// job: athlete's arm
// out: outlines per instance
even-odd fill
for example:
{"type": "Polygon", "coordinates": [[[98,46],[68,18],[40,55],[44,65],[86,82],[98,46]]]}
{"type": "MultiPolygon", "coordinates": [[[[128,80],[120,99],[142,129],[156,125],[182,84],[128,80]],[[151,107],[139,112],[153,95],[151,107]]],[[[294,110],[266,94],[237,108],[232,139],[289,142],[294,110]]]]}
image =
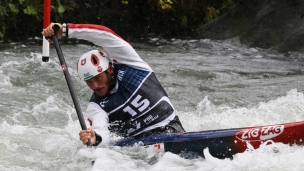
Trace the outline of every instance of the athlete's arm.
{"type": "MultiPolygon", "coordinates": [[[[67,36],[70,38],[74,38],[86,40],[91,42],[97,45],[102,47],[112,61],[115,62],[128,65],[150,71],[153,71],[147,63],[143,61],[131,45],[110,29],[106,27],[101,25],[87,24],[73,24],[71,23],[63,26],[62,24],[56,23],[52,23],[40,33],[45,36],[50,36],[54,35],[53,25],[55,24],[59,25],[60,29],[57,34],[57,38],[61,38],[62,35],[67,36]]],[[[48,39],[51,44],[53,39],[48,39]]]]}
{"type": "Polygon", "coordinates": [[[110,132],[108,128],[109,122],[108,124],[109,120],[107,113],[102,109],[101,109],[99,105],[93,102],[90,102],[87,109],[86,113],[86,117],[87,117],[89,121],[93,132],[90,132],[92,136],[94,131],[94,135],[92,142],[93,145],[94,143],[93,144],[94,137],[96,140],[95,145],[98,145],[101,141],[103,145],[104,144],[108,144],[110,139],[110,132]]]}
{"type": "Polygon", "coordinates": [[[106,27],[101,25],[87,24],[74,24],[70,23],[66,25],[68,38],[74,38],[86,40],[91,42],[99,46],[101,46],[108,56],[115,62],[141,68],[147,70],[152,70],[147,63],[143,61],[131,45],[113,31],[106,27]]]}

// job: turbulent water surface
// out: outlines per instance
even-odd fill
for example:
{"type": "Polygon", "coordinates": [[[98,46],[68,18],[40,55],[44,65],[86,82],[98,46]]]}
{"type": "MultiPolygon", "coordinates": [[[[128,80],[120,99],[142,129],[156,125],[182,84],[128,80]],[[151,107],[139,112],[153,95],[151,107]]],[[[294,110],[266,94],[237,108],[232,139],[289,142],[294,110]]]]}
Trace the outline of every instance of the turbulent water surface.
{"type": "MultiPolygon", "coordinates": [[[[235,155],[233,160],[228,159],[220,160],[211,156],[206,159],[202,158],[186,159],[168,152],[154,154],[139,146],[121,148],[112,146],[89,149],[79,141],[78,133],[81,128],[54,47],[50,45],[50,61],[46,63],[42,62],[41,57],[42,48],[38,40],[30,40],[26,43],[0,44],[0,151],[0,170],[11,171],[39,171],[43,170],[58,171],[110,170],[141,171],[147,170],[151,171],[218,170],[304,170],[304,148],[300,146],[289,146],[278,143],[266,146],[262,145],[259,149],[235,155]],[[94,159],[95,165],[90,164],[94,159]]],[[[221,41],[199,40],[165,40],[152,38],[144,43],[131,43],[145,61],[152,67],[171,99],[184,126],[187,131],[192,131],[275,124],[298,121],[302,121],[304,117],[303,73],[304,53],[291,53],[281,54],[274,51],[246,47],[239,44],[237,40],[221,41]]],[[[82,110],[84,111],[92,91],[77,77],[75,65],[80,55],[89,50],[99,48],[86,43],[68,42],[61,45],[82,110]]],[[[113,135],[113,141],[118,138],[113,135]]]]}

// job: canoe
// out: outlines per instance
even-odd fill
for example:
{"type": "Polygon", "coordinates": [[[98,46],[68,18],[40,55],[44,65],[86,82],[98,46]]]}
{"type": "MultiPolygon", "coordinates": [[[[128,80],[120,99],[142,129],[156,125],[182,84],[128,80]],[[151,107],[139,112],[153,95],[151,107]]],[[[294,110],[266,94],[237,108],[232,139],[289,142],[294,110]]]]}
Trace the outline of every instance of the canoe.
{"type": "Polygon", "coordinates": [[[226,158],[233,158],[233,155],[243,152],[248,149],[258,149],[262,143],[266,144],[275,143],[282,143],[292,145],[304,145],[304,121],[300,122],[296,122],[273,125],[238,128],[211,130],[193,132],[177,133],[171,133],[153,136],[141,139],[125,139],[118,141],[115,145],[120,147],[131,146],[138,144],[145,146],[151,146],[154,148],[162,150],[166,152],[171,152],[177,154],[189,154],[189,156],[199,156],[204,157],[204,150],[208,149],[210,154],[214,157],[221,159],[226,158]]]}

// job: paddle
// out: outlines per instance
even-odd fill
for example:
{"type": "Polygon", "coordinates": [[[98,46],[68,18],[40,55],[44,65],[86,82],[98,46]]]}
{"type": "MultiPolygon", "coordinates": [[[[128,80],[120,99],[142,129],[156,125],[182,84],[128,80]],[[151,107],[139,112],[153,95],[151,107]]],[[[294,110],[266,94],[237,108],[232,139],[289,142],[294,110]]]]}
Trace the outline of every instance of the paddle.
{"type": "MultiPolygon", "coordinates": [[[[60,26],[59,25],[55,25],[53,26],[54,34],[52,37],[52,39],[54,43],[62,69],[63,72],[66,79],[71,96],[76,110],[77,114],[82,130],[86,130],[87,129],[83,115],[77,98],[75,92],[71,79],[69,73],[62,51],[58,42],[56,35],[60,28],[60,26]]],[[[91,140],[89,139],[88,138],[87,146],[92,146],[91,140]]]]}

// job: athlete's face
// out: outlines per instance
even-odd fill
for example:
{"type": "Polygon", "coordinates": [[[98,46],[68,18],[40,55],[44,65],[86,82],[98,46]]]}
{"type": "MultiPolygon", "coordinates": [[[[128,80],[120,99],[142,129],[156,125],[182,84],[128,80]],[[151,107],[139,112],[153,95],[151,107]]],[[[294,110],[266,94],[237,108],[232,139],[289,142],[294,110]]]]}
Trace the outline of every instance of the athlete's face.
{"type": "MultiPolygon", "coordinates": [[[[103,72],[88,80],[86,80],[86,84],[97,94],[102,97],[106,96],[110,91],[111,80],[111,76],[105,72],[103,72]]],[[[108,70],[108,71],[111,75],[113,72],[112,72],[113,70],[111,66],[110,66],[108,70]]]]}

